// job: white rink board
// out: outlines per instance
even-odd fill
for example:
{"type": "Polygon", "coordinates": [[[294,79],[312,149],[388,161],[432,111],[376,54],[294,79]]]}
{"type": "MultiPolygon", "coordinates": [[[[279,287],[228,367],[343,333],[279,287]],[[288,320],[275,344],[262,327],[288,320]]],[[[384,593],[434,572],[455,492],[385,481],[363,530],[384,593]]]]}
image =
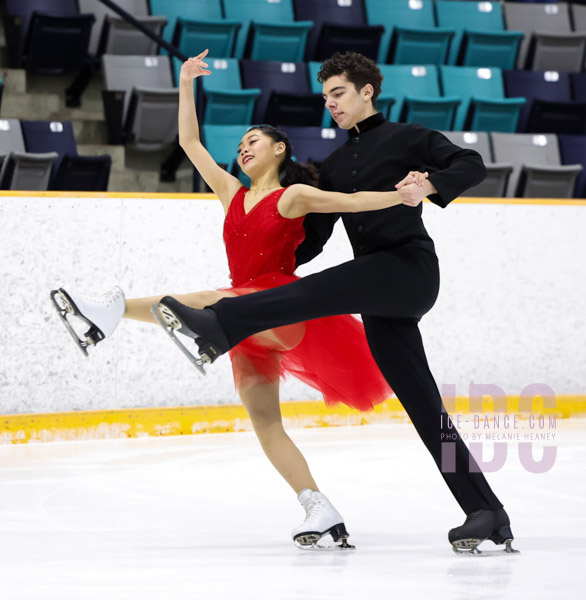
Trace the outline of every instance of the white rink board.
{"type": "MultiPolygon", "coordinates": [[[[71,283],[82,291],[102,292],[119,283],[129,297],[213,289],[230,285],[222,238],[223,211],[216,200],[18,197],[0,197],[0,248],[3,306],[0,315],[0,414],[237,403],[228,358],[220,359],[202,379],[157,327],[124,321],[112,339],[103,343],[85,360],[68,336],[49,303],[49,290],[71,283]]],[[[586,389],[584,346],[586,339],[586,263],[585,206],[560,205],[453,204],[444,210],[428,203],[424,207],[424,222],[436,243],[442,274],[440,297],[434,309],[420,322],[428,357],[439,386],[455,384],[457,395],[467,395],[470,383],[495,384],[512,396],[531,383],[546,383],[558,394],[583,394],[586,389]]],[[[322,256],[298,272],[303,275],[352,258],[343,229],[339,226],[322,256]]],[[[283,387],[282,400],[319,399],[319,395],[304,385],[291,379],[283,387]]]]}

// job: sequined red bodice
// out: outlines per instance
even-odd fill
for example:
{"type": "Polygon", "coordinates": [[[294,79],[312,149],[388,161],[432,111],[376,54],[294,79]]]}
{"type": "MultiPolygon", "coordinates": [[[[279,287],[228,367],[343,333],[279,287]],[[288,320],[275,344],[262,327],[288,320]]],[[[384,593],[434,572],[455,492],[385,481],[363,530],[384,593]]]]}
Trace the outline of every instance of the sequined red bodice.
{"type": "Polygon", "coordinates": [[[244,198],[248,188],[242,186],[232,200],[224,224],[224,240],[233,286],[242,286],[258,278],[272,273],[277,274],[293,275],[295,268],[295,251],[304,238],[303,218],[288,219],[280,215],[276,206],[285,188],[277,190],[266,196],[246,214],[244,206],[244,198]]]}

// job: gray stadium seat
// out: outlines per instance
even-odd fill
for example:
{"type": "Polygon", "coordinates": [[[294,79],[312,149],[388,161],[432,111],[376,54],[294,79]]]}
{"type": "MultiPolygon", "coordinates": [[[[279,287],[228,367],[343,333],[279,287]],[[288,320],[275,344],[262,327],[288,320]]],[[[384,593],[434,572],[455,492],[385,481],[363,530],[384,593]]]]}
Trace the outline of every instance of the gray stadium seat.
{"type": "MultiPolygon", "coordinates": [[[[97,18],[93,28],[90,40],[89,52],[92,54],[97,54],[101,33],[106,15],[114,16],[117,14],[107,7],[98,0],[78,0],[80,14],[92,13],[97,18]]],[[[149,9],[148,0],[116,0],[117,4],[123,9],[130,13],[137,18],[145,17],[149,16],[149,9]]]]}
{"type": "Polygon", "coordinates": [[[487,178],[480,184],[466,191],[464,196],[477,197],[504,197],[509,176],[513,170],[513,165],[510,163],[495,163],[493,159],[490,143],[489,134],[486,132],[443,131],[442,133],[453,143],[463,148],[468,148],[477,151],[482,157],[488,172],[487,178]]]}
{"type": "Polygon", "coordinates": [[[0,159],[2,159],[12,152],[19,153],[25,153],[25,148],[24,141],[19,119],[0,119],[0,159]]]}
{"type": "Polygon", "coordinates": [[[578,72],[582,70],[586,45],[586,32],[580,33],[574,33],[571,28],[569,12],[567,3],[525,3],[505,2],[504,7],[506,23],[509,30],[521,30],[525,32],[525,38],[521,45],[517,64],[519,68],[528,68],[540,71],[569,71],[578,72]]]}
{"type": "Polygon", "coordinates": [[[109,143],[132,143],[137,149],[146,150],[163,149],[177,137],[177,118],[179,91],[173,84],[169,56],[123,56],[105,55],[102,59],[106,84],[106,89],[103,93],[105,112],[109,138],[109,143]]]}
{"type": "Polygon", "coordinates": [[[56,152],[39,154],[29,153],[19,153],[11,152],[5,157],[0,174],[0,189],[36,191],[46,191],[48,188],[53,165],[59,156],[56,152]]]}
{"type": "Polygon", "coordinates": [[[582,165],[568,165],[562,166],[558,144],[557,136],[553,134],[515,134],[491,133],[495,161],[513,163],[513,170],[507,188],[507,197],[516,197],[572,198],[576,179],[582,170],[582,165]]]}
{"type": "Polygon", "coordinates": [[[579,32],[586,31],[586,4],[580,4],[572,3],[571,7],[573,18],[574,31],[579,32]]]}
{"type": "MultiPolygon", "coordinates": [[[[158,54],[158,44],[121,17],[106,15],[98,48],[98,54],[131,55],[139,55],[144,56],[158,54]]],[[[136,19],[143,25],[161,37],[168,20],[164,17],[152,16],[136,19]]]]}

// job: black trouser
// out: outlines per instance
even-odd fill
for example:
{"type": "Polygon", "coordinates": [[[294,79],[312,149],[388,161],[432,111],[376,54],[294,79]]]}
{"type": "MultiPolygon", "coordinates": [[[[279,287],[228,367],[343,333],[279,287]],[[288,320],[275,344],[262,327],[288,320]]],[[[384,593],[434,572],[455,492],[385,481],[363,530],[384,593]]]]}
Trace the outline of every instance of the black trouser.
{"type": "Polygon", "coordinates": [[[496,510],[502,506],[481,472],[471,472],[469,450],[454,428],[449,428],[441,397],[427,362],[417,322],[435,303],[439,289],[439,272],[437,258],[432,252],[417,248],[398,248],[364,256],[280,287],[235,298],[222,299],[212,307],[218,316],[219,322],[233,346],[252,334],[276,327],[326,316],[358,313],[362,314],[368,342],[377,365],[399,399],[441,471],[442,461],[442,441],[456,443],[455,472],[442,472],[445,481],[466,514],[480,508],[496,510]]]}

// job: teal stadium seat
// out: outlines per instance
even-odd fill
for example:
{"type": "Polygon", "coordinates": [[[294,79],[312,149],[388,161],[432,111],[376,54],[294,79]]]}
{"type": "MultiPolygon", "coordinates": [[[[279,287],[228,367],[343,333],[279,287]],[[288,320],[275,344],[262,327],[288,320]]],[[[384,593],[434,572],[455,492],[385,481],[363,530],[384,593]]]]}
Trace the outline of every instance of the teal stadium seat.
{"type": "Polygon", "coordinates": [[[238,21],[242,23],[236,43],[235,58],[249,58],[253,60],[266,60],[286,62],[302,62],[304,56],[308,33],[313,28],[313,21],[295,21],[291,0],[223,0],[225,15],[227,19],[238,21]]]}
{"type": "Polygon", "coordinates": [[[220,0],[150,0],[152,14],[163,15],[167,18],[168,24],[163,33],[164,39],[178,47],[183,53],[189,56],[195,56],[208,47],[210,56],[221,57],[229,57],[233,56],[237,33],[241,26],[239,22],[224,19],[220,0]]]}
{"type": "Polygon", "coordinates": [[[435,65],[446,63],[450,46],[450,41],[454,35],[454,28],[437,28],[432,0],[364,0],[367,18],[369,25],[382,24],[386,28],[381,41],[378,58],[379,63],[435,65]]]}
{"type": "Polygon", "coordinates": [[[247,125],[205,125],[202,127],[203,133],[203,142],[206,148],[216,162],[225,168],[229,172],[237,175],[242,182],[246,185],[247,178],[236,165],[237,157],[237,150],[239,142],[248,129],[247,125]]]}
{"type": "MultiPolygon", "coordinates": [[[[321,67],[322,63],[318,61],[308,61],[308,68],[312,93],[322,95],[322,84],[317,81],[317,74],[321,67]]],[[[324,112],[322,122],[322,128],[329,128],[333,127],[333,120],[328,109],[324,107],[324,112]]]]}
{"type": "Polygon", "coordinates": [[[439,26],[453,27],[456,32],[451,44],[449,55],[448,64],[453,65],[498,67],[502,69],[513,69],[516,63],[520,44],[524,36],[523,32],[517,31],[505,31],[501,6],[499,2],[451,0],[436,0],[436,12],[439,26]]]}
{"type": "Polygon", "coordinates": [[[255,102],[261,93],[261,89],[242,89],[242,85],[238,60],[233,58],[225,59],[207,58],[206,60],[213,74],[201,78],[206,104],[205,109],[204,124],[242,125],[251,123],[255,102]]]}
{"type": "Polygon", "coordinates": [[[442,97],[440,91],[438,69],[435,65],[418,66],[398,65],[378,65],[384,77],[379,105],[382,107],[385,100],[392,97],[395,101],[386,115],[390,120],[411,123],[418,123],[428,128],[448,130],[452,129],[456,111],[460,103],[460,99],[456,93],[453,97],[442,97]]]}
{"type": "Polygon", "coordinates": [[[521,108],[526,101],[525,98],[505,98],[501,68],[484,68],[449,66],[442,65],[440,69],[440,79],[444,94],[448,96],[459,96],[462,101],[457,111],[453,129],[457,131],[482,131],[515,132],[521,108]]]}

